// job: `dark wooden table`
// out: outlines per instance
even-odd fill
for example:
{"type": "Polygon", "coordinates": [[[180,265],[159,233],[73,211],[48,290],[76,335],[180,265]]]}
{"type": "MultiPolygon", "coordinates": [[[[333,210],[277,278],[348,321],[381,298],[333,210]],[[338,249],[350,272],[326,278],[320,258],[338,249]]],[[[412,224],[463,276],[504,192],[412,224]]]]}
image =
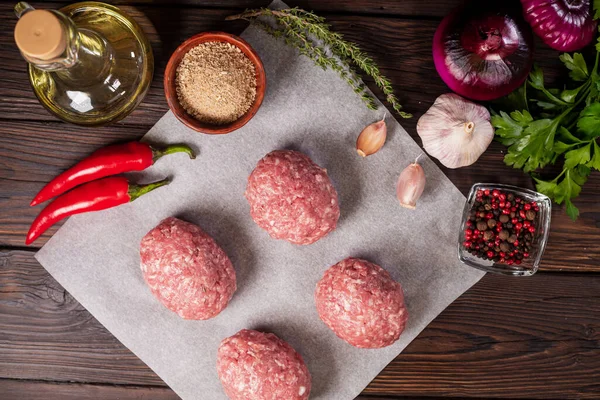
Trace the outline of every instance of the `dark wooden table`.
{"type": "MultiPolygon", "coordinates": [[[[58,228],[53,228],[30,248],[22,245],[29,225],[40,209],[27,207],[31,197],[50,179],[96,149],[112,142],[140,138],[167,110],[162,87],[163,70],[170,54],[184,39],[204,30],[223,30],[238,34],[246,25],[241,22],[223,22],[225,17],[242,9],[267,5],[267,0],[137,0],[124,7],[140,21],[152,41],[156,62],[154,82],[145,100],[134,113],[117,125],[101,128],[82,128],[60,122],[41,107],[30,89],[25,64],[13,43],[12,34],[16,19],[11,10],[14,2],[0,2],[0,273],[0,399],[174,399],[178,398],[149,368],[120,343],[65,291],[33,258],[35,252],[58,228]]],[[[540,272],[532,278],[512,278],[488,275],[451,305],[366,388],[360,399],[408,397],[539,398],[600,398],[600,173],[593,174],[577,202],[582,214],[576,223],[570,221],[559,206],[553,211],[551,235],[540,272]]],[[[430,52],[433,34],[442,17],[461,0],[357,0],[351,1],[305,0],[290,2],[328,17],[334,28],[362,46],[391,78],[405,108],[416,116],[402,124],[419,143],[415,129],[417,119],[439,94],[449,91],[435,72],[430,52]]],[[[495,142],[473,167],[444,171],[465,195],[474,182],[491,181],[533,188],[530,177],[503,165],[503,147],[495,142]]],[[[556,52],[537,42],[536,59],[553,79],[565,74],[556,52]]],[[[66,3],[35,3],[36,8],[58,8],[66,3]]]]}

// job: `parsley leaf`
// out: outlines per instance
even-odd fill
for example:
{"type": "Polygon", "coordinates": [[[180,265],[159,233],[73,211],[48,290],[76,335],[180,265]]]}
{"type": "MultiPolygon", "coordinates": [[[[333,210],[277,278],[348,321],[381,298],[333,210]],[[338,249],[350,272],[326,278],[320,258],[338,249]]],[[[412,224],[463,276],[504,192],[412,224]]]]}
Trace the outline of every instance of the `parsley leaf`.
{"type": "Polygon", "coordinates": [[[533,178],[536,180],[536,190],[541,193],[551,198],[554,198],[558,186],[556,182],[554,181],[544,181],[537,178],[533,178]]]}
{"type": "Polygon", "coordinates": [[[591,139],[600,136],[600,103],[596,102],[591,104],[582,110],[580,114],[580,117],[577,123],[577,126],[580,132],[584,134],[586,138],[590,138],[591,139]]]}
{"type": "Polygon", "coordinates": [[[551,103],[532,98],[531,101],[535,101],[541,107],[548,109],[552,109],[557,108],[556,105],[563,106],[568,106],[569,104],[565,101],[557,97],[560,93],[560,91],[552,89],[549,90],[545,88],[544,83],[544,76],[543,71],[538,65],[534,65],[529,75],[527,82],[534,88],[540,91],[551,103]]]}
{"type": "Polygon", "coordinates": [[[529,84],[536,89],[540,90],[544,89],[544,77],[542,69],[538,66],[534,65],[529,75],[528,80],[529,84]]]}
{"type": "Polygon", "coordinates": [[[590,153],[591,147],[591,142],[586,145],[577,149],[571,150],[565,153],[565,160],[564,169],[570,169],[574,168],[580,164],[585,164],[589,161],[591,157],[590,153]]]}
{"type": "Polygon", "coordinates": [[[502,111],[498,114],[491,116],[491,122],[496,130],[496,135],[499,136],[498,140],[504,145],[509,146],[516,142],[520,138],[525,127],[534,120],[528,111],[514,111],[509,116],[506,112],[502,111]]]}
{"type": "Polygon", "coordinates": [[[550,102],[545,101],[536,99],[531,99],[530,101],[534,102],[536,105],[546,111],[551,111],[558,110],[560,109],[562,105],[557,104],[550,102]]]}
{"type": "Polygon", "coordinates": [[[593,142],[594,148],[593,152],[594,154],[593,158],[591,158],[590,162],[587,163],[586,166],[593,168],[599,171],[600,171],[600,147],[596,141],[594,140],[593,142]]]}
{"type": "Polygon", "coordinates": [[[596,80],[595,83],[590,84],[590,92],[585,102],[586,106],[591,104],[592,102],[596,102],[600,101],[600,80],[596,80]]]}
{"type": "Polygon", "coordinates": [[[512,104],[515,109],[528,109],[526,93],[526,86],[524,85],[518,89],[514,91],[507,96],[507,101],[512,104]]]}
{"type": "Polygon", "coordinates": [[[573,175],[573,179],[581,186],[582,186],[586,183],[587,179],[591,172],[590,168],[584,165],[580,165],[575,168],[577,174],[573,175]]]}
{"type": "Polygon", "coordinates": [[[537,183],[536,188],[539,192],[544,194],[553,199],[558,204],[565,203],[566,207],[566,213],[575,221],[580,212],[571,200],[579,195],[581,191],[581,186],[587,181],[587,177],[590,173],[590,169],[582,165],[580,165],[575,168],[569,169],[565,169],[558,177],[551,181],[544,181],[534,177],[537,183]],[[562,175],[562,179],[559,184],[557,181],[562,175]]]}
{"type": "Polygon", "coordinates": [[[510,114],[512,118],[523,126],[527,125],[533,121],[533,118],[529,112],[525,110],[521,111],[515,111],[510,114]]]}
{"type": "Polygon", "coordinates": [[[569,217],[574,221],[578,218],[579,214],[580,214],[578,208],[572,203],[570,199],[565,200],[566,208],[566,212],[569,217]]]}
{"type": "Polygon", "coordinates": [[[575,81],[583,81],[588,80],[589,74],[585,60],[581,53],[574,53],[573,57],[567,53],[562,54],[558,57],[565,65],[570,71],[569,76],[575,81]]]}
{"type": "Polygon", "coordinates": [[[568,129],[563,126],[561,126],[558,130],[558,134],[561,139],[566,142],[569,142],[577,144],[578,143],[584,143],[582,140],[572,134],[568,129]]]}
{"type": "Polygon", "coordinates": [[[568,129],[563,126],[559,126],[557,133],[561,140],[555,142],[554,146],[553,151],[559,155],[576,146],[585,143],[585,142],[576,137],[570,133],[568,129]]]}
{"type": "MultiPolygon", "coordinates": [[[[580,193],[592,169],[600,170],[600,75],[598,71],[600,57],[597,53],[595,64],[589,69],[583,56],[579,53],[561,55],[560,59],[569,71],[570,83],[561,89],[546,87],[544,81],[544,74],[541,68],[534,66],[522,88],[512,96],[512,107],[500,109],[504,111],[493,116],[491,121],[496,131],[497,140],[508,147],[504,160],[507,165],[532,173],[538,169],[565,160],[562,172],[552,180],[545,181],[535,177],[537,190],[548,196],[558,204],[565,204],[565,211],[571,218],[576,219],[580,212],[572,202],[580,193]]],[[[595,19],[600,19],[600,0],[594,0],[595,19]]],[[[600,52],[600,37],[597,46],[597,51],[600,52]]]]}
{"type": "Polygon", "coordinates": [[[578,169],[567,169],[562,180],[557,186],[555,193],[555,200],[559,205],[565,200],[569,200],[579,195],[581,191],[581,186],[586,182],[589,172],[589,168],[586,175],[582,174],[582,172],[578,169]]]}
{"type": "Polygon", "coordinates": [[[520,139],[516,141],[508,148],[508,152],[504,159],[506,165],[511,165],[515,168],[522,168],[526,172],[530,172],[546,165],[551,161],[554,156],[553,148],[554,146],[554,138],[558,124],[558,120],[544,119],[532,121],[524,130],[520,139]]]}
{"type": "Polygon", "coordinates": [[[594,17],[595,20],[600,19],[600,0],[593,0],[593,8],[595,12],[594,17]]]}
{"type": "Polygon", "coordinates": [[[555,143],[553,151],[558,154],[562,154],[577,144],[567,144],[563,142],[559,141],[555,142],[555,143]]]}
{"type": "Polygon", "coordinates": [[[563,90],[560,94],[560,98],[566,102],[571,104],[574,103],[579,93],[586,85],[585,84],[573,89],[567,89],[563,90]]]}

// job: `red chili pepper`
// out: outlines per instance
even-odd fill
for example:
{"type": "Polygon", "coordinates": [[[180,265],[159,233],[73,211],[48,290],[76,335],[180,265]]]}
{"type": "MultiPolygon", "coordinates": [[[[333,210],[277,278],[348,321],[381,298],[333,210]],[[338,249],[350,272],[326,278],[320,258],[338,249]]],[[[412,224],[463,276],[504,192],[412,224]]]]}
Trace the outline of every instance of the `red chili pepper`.
{"type": "Polygon", "coordinates": [[[131,185],[125,177],[109,177],[84,184],[59,197],[49,204],[37,217],[32,224],[26,238],[27,246],[33,242],[50,227],[59,221],[69,216],[85,212],[103,210],[133,201],[139,197],[159,187],[170,183],[167,179],[145,185],[131,185]]]}
{"type": "Polygon", "coordinates": [[[98,150],[71,168],[56,177],[41,190],[30,203],[31,207],[37,205],[63,193],[81,184],[105,177],[131,171],[141,171],[151,166],[160,158],[165,155],[181,152],[187,153],[194,160],[195,154],[189,146],[182,144],[171,145],[161,149],[155,148],[146,143],[138,142],[129,142],[122,144],[111,145],[98,150]]]}

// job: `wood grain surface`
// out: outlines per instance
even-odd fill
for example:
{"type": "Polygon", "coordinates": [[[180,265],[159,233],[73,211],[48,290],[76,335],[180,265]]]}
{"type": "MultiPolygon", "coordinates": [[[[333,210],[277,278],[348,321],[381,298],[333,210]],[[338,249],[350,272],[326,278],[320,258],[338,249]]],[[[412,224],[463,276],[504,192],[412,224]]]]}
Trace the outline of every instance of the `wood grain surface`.
{"type": "MultiPolygon", "coordinates": [[[[140,138],[168,110],[162,86],[164,69],[170,53],[187,38],[205,30],[223,30],[238,35],[247,25],[241,21],[225,22],[224,18],[245,8],[266,6],[269,0],[145,0],[117,1],[141,24],[152,44],[156,62],[154,79],[147,97],[129,117],[113,126],[98,128],[83,128],[61,122],[46,112],[31,92],[25,64],[11,38],[16,20],[12,12],[13,1],[0,0],[0,227],[0,399],[154,399],[158,400],[178,398],[150,369],[111,335],[36,262],[32,255],[59,227],[54,227],[30,248],[22,246],[29,225],[43,206],[29,208],[29,200],[48,180],[105,144],[140,138]]],[[[574,224],[559,206],[553,210],[550,240],[542,262],[542,272],[531,278],[517,279],[489,275],[450,306],[418,338],[367,387],[360,399],[397,398],[541,398],[545,399],[600,398],[600,174],[594,172],[577,201],[582,217],[574,224]]],[[[417,120],[438,95],[449,91],[432,67],[431,40],[438,23],[462,0],[352,0],[290,0],[288,4],[315,11],[328,19],[334,29],[364,48],[392,81],[402,103],[416,117],[401,122],[410,135],[420,144],[415,128],[417,120]]],[[[502,161],[504,147],[494,142],[475,165],[457,170],[442,169],[465,195],[474,182],[498,182],[533,188],[532,180],[520,171],[506,167],[502,161]]],[[[566,74],[555,52],[536,40],[536,60],[551,81],[560,82],[566,74]]],[[[35,8],[57,8],[67,3],[33,2],[35,8]]],[[[381,94],[367,78],[366,82],[377,95],[381,94]]]]}
{"type": "Polygon", "coordinates": [[[0,379],[0,393],[6,399],[39,400],[57,399],[66,400],[106,400],[110,399],[127,400],[178,400],[180,399],[173,391],[166,387],[151,387],[104,385],[73,383],[29,381],[0,379]]]}
{"type": "MultiPolygon", "coordinates": [[[[442,396],[450,393],[474,397],[541,398],[596,397],[600,389],[600,294],[600,274],[587,274],[583,280],[579,274],[538,274],[531,278],[522,279],[488,275],[449,307],[416,338],[369,386],[363,393],[373,395],[381,394],[442,396]]],[[[161,387],[165,384],[147,367],[112,336],[35,261],[32,251],[0,251],[0,378],[19,380],[52,381],[161,387]]]]}
{"type": "MultiPolygon", "coordinates": [[[[108,385],[50,382],[7,380],[0,379],[0,387],[5,389],[4,394],[12,399],[41,400],[47,400],[53,396],[61,400],[104,400],[111,399],[120,400],[177,400],[181,399],[172,391],[165,387],[145,387],[122,385],[108,385]]],[[[383,400],[399,399],[394,396],[361,396],[355,400],[383,400]]],[[[402,396],[402,400],[437,400],[433,397],[410,396],[402,396]]]]}
{"type": "MultiPolygon", "coordinates": [[[[83,128],[62,123],[43,109],[29,87],[25,64],[10,38],[15,21],[10,12],[11,3],[0,3],[0,52],[6,55],[0,78],[0,116],[12,122],[0,125],[0,176],[11,183],[0,185],[0,246],[22,246],[28,227],[43,206],[28,208],[29,201],[47,181],[94,150],[106,144],[140,137],[168,110],[162,87],[163,72],[169,54],[185,39],[200,31],[221,29],[239,33],[245,25],[239,22],[224,22],[224,17],[233,13],[231,9],[184,7],[167,8],[142,4],[127,8],[142,24],[153,44],[157,65],[152,86],[145,100],[135,112],[120,123],[104,128],[83,128]]],[[[406,109],[416,115],[412,120],[402,121],[404,128],[420,143],[415,127],[417,120],[438,95],[449,91],[437,75],[431,59],[431,40],[439,19],[408,19],[394,16],[333,14],[328,17],[335,29],[367,50],[392,80],[406,109]]],[[[600,215],[600,173],[594,172],[576,203],[580,207],[581,218],[574,224],[560,207],[555,207],[550,240],[542,265],[543,270],[573,271],[600,270],[600,215]]],[[[504,147],[495,142],[475,165],[457,170],[442,169],[465,195],[473,183],[485,181],[504,183],[533,188],[532,180],[520,171],[508,167],[502,162],[504,147]]],[[[538,58],[550,77],[560,76],[561,68],[557,52],[538,43],[538,58]]],[[[354,2],[354,12],[363,12],[361,7],[372,7],[373,2],[354,2]]],[[[57,230],[57,225],[33,245],[39,247],[57,230]]],[[[59,7],[61,3],[44,3],[43,7],[59,7]]],[[[437,1],[439,6],[459,3],[437,1]]],[[[424,16],[432,15],[425,9],[424,16]]]]}

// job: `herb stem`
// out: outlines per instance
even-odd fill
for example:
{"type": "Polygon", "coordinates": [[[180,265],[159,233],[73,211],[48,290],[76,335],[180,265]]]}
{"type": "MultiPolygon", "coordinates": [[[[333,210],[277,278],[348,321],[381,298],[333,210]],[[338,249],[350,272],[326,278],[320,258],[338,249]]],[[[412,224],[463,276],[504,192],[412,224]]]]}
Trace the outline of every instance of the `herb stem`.
{"type": "Polygon", "coordinates": [[[241,19],[256,23],[258,27],[275,37],[283,36],[286,43],[298,49],[301,54],[307,56],[317,65],[324,69],[330,68],[338,73],[362,99],[369,109],[377,109],[377,104],[357,76],[353,65],[372,78],[375,83],[382,91],[386,100],[399,115],[404,118],[411,118],[411,114],[402,111],[402,107],[394,93],[391,81],[383,75],[373,59],[361,50],[356,44],[346,41],[341,34],[331,31],[330,25],[326,23],[324,18],[296,7],[282,10],[273,10],[266,8],[248,10],[242,13],[225,17],[228,21],[241,19]],[[276,22],[277,28],[257,19],[260,17],[270,17],[276,22]]]}
{"type": "Polygon", "coordinates": [[[598,52],[596,52],[595,63],[591,73],[591,77],[597,75],[597,69],[598,69],[600,53],[598,52]]]}
{"type": "Polygon", "coordinates": [[[579,98],[572,108],[576,108],[583,100],[587,99],[588,96],[591,90],[591,80],[589,80],[584,84],[588,86],[584,89],[583,94],[584,95],[580,95],[579,98]]]}
{"type": "Polygon", "coordinates": [[[556,178],[551,181],[551,182],[556,183],[558,180],[559,179],[566,173],[567,169],[563,169],[559,175],[555,177],[556,178]]]}
{"type": "Polygon", "coordinates": [[[558,104],[565,106],[569,105],[570,104],[557,97],[547,90],[548,89],[542,88],[541,90],[549,99],[558,104]]]}
{"type": "MultiPolygon", "coordinates": [[[[589,176],[592,169],[600,170],[600,149],[597,145],[600,130],[600,37],[595,46],[596,53],[593,67],[590,72],[587,62],[581,53],[563,53],[559,58],[570,72],[571,83],[562,88],[546,89],[542,70],[535,66],[531,72],[523,89],[524,106],[518,97],[518,109],[509,113],[505,111],[492,116],[492,123],[501,142],[509,147],[504,160],[506,164],[528,172],[532,172],[551,164],[564,160],[561,172],[551,181],[540,180],[538,173],[533,173],[537,190],[545,194],[558,204],[566,204],[565,211],[575,221],[580,214],[573,201],[580,193],[589,176]],[[542,95],[551,103],[539,101],[542,95]],[[555,141],[557,134],[560,139],[555,141]],[[578,85],[572,89],[566,89],[578,85]]],[[[594,20],[600,20],[600,0],[593,0],[594,20]]]]}
{"type": "Polygon", "coordinates": [[[526,107],[527,112],[529,112],[530,114],[529,102],[527,98],[527,81],[523,86],[524,88],[523,93],[524,99],[524,103],[526,107]]]}

